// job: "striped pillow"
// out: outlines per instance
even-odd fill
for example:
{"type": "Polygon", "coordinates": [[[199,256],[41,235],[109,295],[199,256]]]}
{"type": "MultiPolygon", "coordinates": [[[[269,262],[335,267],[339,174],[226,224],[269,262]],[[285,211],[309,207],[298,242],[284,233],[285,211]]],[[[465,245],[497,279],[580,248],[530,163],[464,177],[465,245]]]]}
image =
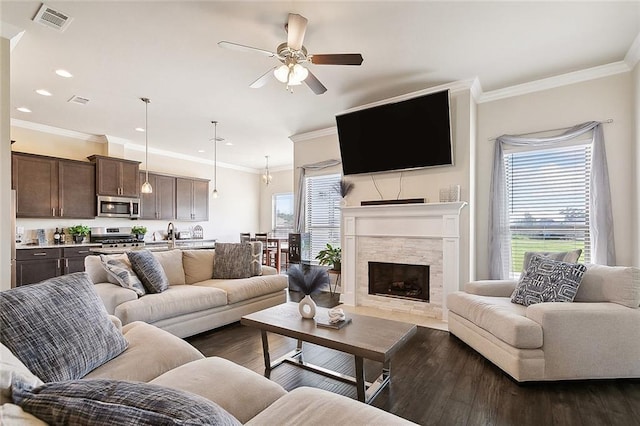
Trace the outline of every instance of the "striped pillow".
{"type": "Polygon", "coordinates": [[[133,270],[142,282],[147,292],[152,293],[160,293],[168,289],[169,285],[169,281],[160,263],[150,250],[135,250],[135,251],[126,252],[133,270]]]}

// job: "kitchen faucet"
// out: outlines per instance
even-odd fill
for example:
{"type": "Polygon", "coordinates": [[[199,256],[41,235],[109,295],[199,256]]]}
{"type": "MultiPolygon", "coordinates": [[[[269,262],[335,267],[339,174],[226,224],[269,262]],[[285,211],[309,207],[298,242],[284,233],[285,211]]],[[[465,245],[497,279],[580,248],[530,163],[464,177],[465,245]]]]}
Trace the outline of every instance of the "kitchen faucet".
{"type": "Polygon", "coordinates": [[[170,243],[171,248],[175,248],[175,233],[174,226],[172,222],[169,222],[167,229],[167,238],[170,239],[171,243],[171,245],[170,243]]]}

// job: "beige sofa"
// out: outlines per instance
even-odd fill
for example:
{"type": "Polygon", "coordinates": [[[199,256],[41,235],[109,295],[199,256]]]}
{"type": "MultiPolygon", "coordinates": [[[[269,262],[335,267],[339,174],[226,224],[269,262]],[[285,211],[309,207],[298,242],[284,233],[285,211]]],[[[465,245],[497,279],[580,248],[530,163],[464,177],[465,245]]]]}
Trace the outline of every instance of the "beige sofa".
{"type": "Polygon", "coordinates": [[[208,249],[198,250],[176,250],[153,252],[169,279],[169,289],[160,293],[149,294],[139,297],[135,291],[121,286],[109,276],[102,264],[100,256],[90,255],[85,258],[85,269],[104,303],[108,313],[117,317],[126,325],[135,321],[141,321],[155,325],[179,337],[186,337],[219,327],[239,320],[244,315],[286,302],[287,275],[277,274],[276,269],[266,266],[261,266],[261,275],[253,276],[249,278],[225,279],[212,279],[215,260],[215,250],[208,249]]]}
{"type": "MultiPolygon", "coordinates": [[[[100,420],[90,424],[114,424],[110,416],[114,409],[121,412],[146,400],[145,383],[155,385],[157,408],[167,410],[172,401],[163,397],[163,392],[178,390],[191,401],[183,406],[188,410],[204,400],[212,401],[232,416],[235,424],[264,425],[336,424],[353,425],[391,425],[414,424],[397,416],[347,397],[308,387],[301,387],[288,392],[278,384],[251,370],[219,357],[205,357],[190,344],[166,331],[141,321],[135,321],[123,326],[117,317],[107,315],[84,273],[76,273],[70,283],[66,276],[55,279],[52,286],[16,309],[2,309],[0,321],[6,328],[0,337],[0,425],[43,425],[48,415],[61,417],[75,415],[89,404],[98,405],[98,413],[85,410],[83,414],[97,416],[100,420]],[[49,375],[48,362],[33,360],[31,350],[23,351],[25,347],[42,348],[35,352],[43,361],[47,353],[55,353],[55,369],[65,371],[68,366],[60,365],[63,358],[70,365],[79,360],[85,363],[83,352],[67,359],[67,351],[59,348],[68,338],[75,339],[68,350],[72,352],[85,343],[84,338],[92,340],[93,357],[114,345],[105,342],[124,338],[126,347],[111,358],[98,361],[98,366],[85,374],[65,380],[53,379],[44,386],[74,386],[74,394],[52,395],[43,406],[33,408],[16,399],[16,389],[27,387],[34,394],[42,393],[43,382],[27,365],[42,368],[49,375]],[[109,384],[119,385],[131,381],[139,392],[131,392],[126,399],[108,403],[92,404],[96,398],[111,398],[107,392],[87,393],[81,387],[92,382],[88,379],[107,379],[109,384]],[[69,337],[67,324],[74,323],[73,312],[79,312],[75,321],[82,332],[69,337]],[[19,331],[30,324],[35,331],[27,336],[19,331]],[[65,293],[59,302],[54,301],[55,293],[65,293]],[[87,313],[91,313],[91,321],[82,321],[87,313]],[[46,300],[41,305],[32,300],[46,300]]],[[[0,306],[19,305],[27,289],[22,288],[7,290],[18,297],[6,297],[0,293],[0,306]]],[[[68,417],[65,422],[72,424],[84,424],[76,418],[68,417]]],[[[197,419],[182,424],[201,424],[197,419]]],[[[139,424],[128,417],[127,424],[139,424]]]]}
{"type": "Polygon", "coordinates": [[[447,298],[449,331],[480,353],[519,382],[558,380],[624,378],[640,378],[640,269],[631,267],[612,267],[588,264],[574,300],[570,303],[555,302],[537,303],[526,307],[511,302],[511,296],[518,281],[477,281],[466,284],[464,290],[452,293],[447,298]]]}

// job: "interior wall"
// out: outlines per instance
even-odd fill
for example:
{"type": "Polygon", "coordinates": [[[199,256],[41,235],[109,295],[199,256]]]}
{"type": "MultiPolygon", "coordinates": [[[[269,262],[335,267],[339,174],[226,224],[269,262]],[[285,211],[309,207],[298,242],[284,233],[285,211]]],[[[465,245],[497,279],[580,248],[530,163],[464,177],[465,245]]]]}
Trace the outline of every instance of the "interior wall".
{"type": "Polygon", "coordinates": [[[272,213],[273,207],[272,198],[274,194],[289,193],[293,192],[293,170],[284,170],[282,171],[269,171],[273,178],[270,185],[266,186],[262,180],[262,173],[256,175],[260,189],[260,216],[258,228],[245,230],[245,232],[271,232],[273,227],[272,220],[272,213]]]}
{"type": "MultiPolygon", "coordinates": [[[[260,189],[257,172],[225,167],[219,165],[217,171],[219,198],[209,197],[209,220],[205,222],[185,222],[173,221],[177,231],[188,229],[198,224],[202,226],[205,238],[226,242],[239,242],[239,233],[246,229],[258,229],[260,202],[260,189]]],[[[87,157],[94,154],[107,155],[108,145],[105,137],[103,142],[95,142],[95,137],[82,139],[15,126],[11,128],[11,137],[16,140],[12,150],[84,161],[88,161],[87,157]]],[[[143,225],[148,228],[147,239],[155,230],[165,234],[169,220],[135,220],[112,218],[98,218],[86,220],[70,219],[21,219],[17,219],[17,225],[25,227],[25,238],[35,238],[35,229],[44,228],[51,239],[55,227],[67,227],[81,223],[92,227],[105,226],[124,226],[143,225]]],[[[214,186],[213,161],[202,160],[194,161],[170,157],[149,151],[149,171],[180,176],[208,179],[211,192],[214,186]]],[[[140,170],[145,171],[145,152],[136,147],[110,143],[122,153],[118,157],[141,162],[140,170]]]]}
{"type": "Polygon", "coordinates": [[[11,275],[12,249],[10,237],[12,224],[11,209],[11,155],[10,132],[10,40],[0,36],[0,230],[4,238],[0,238],[0,274],[0,291],[11,288],[11,275]]]}
{"type": "Polygon", "coordinates": [[[491,139],[503,134],[518,134],[566,127],[590,120],[602,121],[613,118],[613,123],[603,125],[611,188],[615,244],[618,265],[629,265],[633,263],[632,258],[634,235],[628,231],[634,229],[633,194],[637,192],[637,178],[634,182],[634,154],[632,78],[630,72],[519,96],[478,104],[478,125],[476,189],[476,245],[477,279],[488,279],[488,253],[489,195],[494,147],[494,143],[491,139]]]}
{"type": "Polygon", "coordinates": [[[640,81],[640,62],[635,65],[632,73],[633,99],[633,112],[632,117],[635,122],[634,126],[635,156],[634,171],[635,193],[635,207],[633,210],[633,217],[635,218],[633,235],[634,247],[632,263],[635,267],[640,267],[640,169],[640,81]]]}
{"type": "MultiPolygon", "coordinates": [[[[468,201],[470,185],[470,156],[472,120],[475,113],[469,89],[451,92],[450,100],[454,157],[454,165],[417,170],[346,176],[346,180],[354,184],[353,191],[345,198],[347,206],[359,206],[361,201],[412,198],[425,198],[426,202],[439,202],[439,190],[453,185],[461,185],[461,201],[468,201]]],[[[300,135],[293,137],[294,145],[295,189],[299,178],[299,167],[305,164],[309,164],[331,159],[340,159],[340,153],[337,132],[333,129],[327,129],[318,136],[300,135]]],[[[470,250],[469,205],[462,209],[460,220],[460,240],[461,254],[460,287],[470,278],[469,266],[470,250]]],[[[314,174],[342,173],[342,166],[335,166],[314,174]]],[[[393,149],[391,141],[389,149],[393,149]]]]}

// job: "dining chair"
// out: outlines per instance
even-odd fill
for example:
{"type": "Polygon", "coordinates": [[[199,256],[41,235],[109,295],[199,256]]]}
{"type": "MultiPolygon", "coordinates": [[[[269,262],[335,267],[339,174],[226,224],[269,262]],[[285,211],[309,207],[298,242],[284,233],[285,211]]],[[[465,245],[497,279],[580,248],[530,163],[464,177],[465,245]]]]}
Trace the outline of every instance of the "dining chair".
{"type": "Polygon", "coordinates": [[[278,258],[277,253],[277,246],[273,244],[269,241],[268,233],[256,232],[254,236],[255,241],[261,241],[263,246],[263,255],[262,264],[265,265],[274,267],[279,270],[276,259],[278,258]]]}
{"type": "Polygon", "coordinates": [[[247,233],[240,232],[240,241],[241,243],[250,242],[251,240],[251,234],[247,232],[247,233]]]}

